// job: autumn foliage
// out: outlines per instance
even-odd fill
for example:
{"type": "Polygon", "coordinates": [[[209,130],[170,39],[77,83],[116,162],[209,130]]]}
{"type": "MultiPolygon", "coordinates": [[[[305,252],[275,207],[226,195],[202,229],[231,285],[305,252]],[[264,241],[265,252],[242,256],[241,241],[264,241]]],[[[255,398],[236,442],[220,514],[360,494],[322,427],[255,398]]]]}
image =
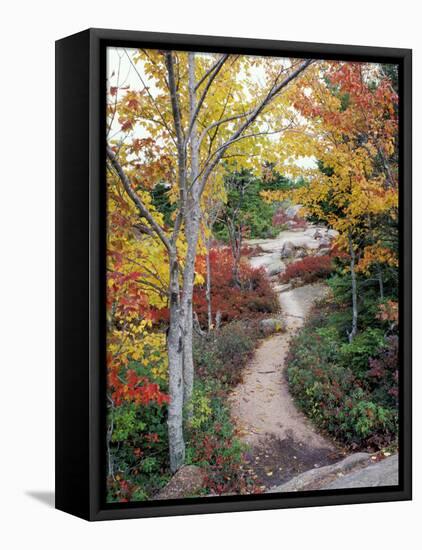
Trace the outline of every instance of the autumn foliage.
{"type": "Polygon", "coordinates": [[[161,391],[158,383],[151,383],[146,376],[140,376],[132,369],[127,369],[125,375],[126,380],[122,381],[116,369],[109,369],[108,385],[111,391],[111,396],[116,406],[120,406],[125,401],[144,406],[154,403],[161,405],[169,402],[169,397],[161,391]]]}
{"type": "Polygon", "coordinates": [[[271,238],[283,229],[299,230],[314,222],[335,230],[330,254],[309,256],[290,262],[278,280],[302,285],[327,278],[337,307],[298,333],[290,351],[287,372],[291,389],[298,403],[317,425],[350,446],[391,445],[397,432],[398,382],[398,236],[398,97],[392,67],[369,63],[275,59],[240,55],[200,54],[154,50],[120,51],[117,71],[109,75],[107,105],[107,425],[106,444],[108,502],[142,501],[154,498],[183,463],[200,465],[206,472],[206,494],[256,493],[256,486],[240,471],[245,449],[237,436],[228,405],[228,394],[242,379],[242,370],[258,342],[260,319],[279,313],[279,302],[266,271],[251,267],[249,260],[259,249],[244,244],[244,238],[271,238]],[[121,63],[128,62],[140,81],[132,90],[120,78],[121,63]],[[292,219],[280,205],[287,200],[303,208],[292,219]],[[299,70],[298,76],[281,87],[285,76],[299,70]],[[297,160],[316,159],[312,166],[305,168],[297,160]],[[290,121],[280,132],[280,121],[290,121]],[[253,75],[262,71],[262,83],[253,75]]]}
{"type": "Polygon", "coordinates": [[[281,281],[285,283],[290,281],[293,279],[300,279],[305,284],[311,283],[320,278],[328,277],[334,270],[332,255],[322,255],[320,256],[308,256],[302,259],[295,261],[287,266],[286,270],[280,277],[281,281]]]}
{"type": "MultiPolygon", "coordinates": [[[[254,269],[244,261],[240,268],[240,286],[233,281],[233,258],[229,248],[211,248],[210,257],[212,280],[211,299],[214,315],[219,311],[221,315],[221,321],[225,323],[235,320],[254,318],[266,313],[276,312],[278,308],[277,298],[263,269],[254,269]]],[[[197,285],[194,291],[194,308],[201,323],[205,328],[207,321],[207,305],[204,285],[197,285]]],[[[200,255],[197,259],[198,270],[202,271],[205,258],[200,255]]]]}

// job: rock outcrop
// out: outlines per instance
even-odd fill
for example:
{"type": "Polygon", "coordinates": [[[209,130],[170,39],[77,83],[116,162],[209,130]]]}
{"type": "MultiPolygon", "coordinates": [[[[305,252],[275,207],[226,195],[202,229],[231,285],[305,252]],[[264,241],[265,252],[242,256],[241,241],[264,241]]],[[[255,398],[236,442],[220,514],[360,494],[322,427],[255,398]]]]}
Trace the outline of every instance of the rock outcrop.
{"type": "Polygon", "coordinates": [[[309,470],[297,476],[285,483],[279,486],[273,487],[269,492],[275,493],[294,492],[308,490],[323,490],[398,485],[398,455],[394,455],[378,462],[374,463],[370,454],[366,453],[355,453],[338,462],[327,466],[309,470]]]}
{"type": "Polygon", "coordinates": [[[352,472],[347,475],[339,477],[324,487],[324,489],[337,489],[360,488],[386,486],[393,486],[398,485],[398,455],[396,454],[381,461],[359,470],[352,472]]]}
{"type": "Polygon", "coordinates": [[[286,241],[283,245],[280,252],[280,258],[283,259],[288,259],[293,257],[295,252],[295,247],[293,243],[289,241],[286,241]]]}
{"type": "Polygon", "coordinates": [[[172,499],[188,497],[194,495],[203,487],[205,478],[205,473],[203,469],[197,466],[191,465],[187,465],[181,467],[172,478],[169,482],[153,499],[154,500],[172,499]]]}

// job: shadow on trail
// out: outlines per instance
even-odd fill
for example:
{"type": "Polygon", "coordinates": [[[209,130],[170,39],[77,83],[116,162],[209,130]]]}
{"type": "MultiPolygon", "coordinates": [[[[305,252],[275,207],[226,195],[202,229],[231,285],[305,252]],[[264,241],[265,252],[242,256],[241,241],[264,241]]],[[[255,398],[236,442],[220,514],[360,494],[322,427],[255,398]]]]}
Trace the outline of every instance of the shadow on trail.
{"type": "Polygon", "coordinates": [[[328,448],[316,448],[294,440],[292,436],[286,438],[281,440],[273,436],[269,436],[262,440],[260,444],[252,448],[246,455],[246,461],[244,469],[264,491],[269,489],[275,485],[279,485],[289,480],[302,472],[315,468],[331,464],[343,457],[343,454],[339,451],[328,448]]]}

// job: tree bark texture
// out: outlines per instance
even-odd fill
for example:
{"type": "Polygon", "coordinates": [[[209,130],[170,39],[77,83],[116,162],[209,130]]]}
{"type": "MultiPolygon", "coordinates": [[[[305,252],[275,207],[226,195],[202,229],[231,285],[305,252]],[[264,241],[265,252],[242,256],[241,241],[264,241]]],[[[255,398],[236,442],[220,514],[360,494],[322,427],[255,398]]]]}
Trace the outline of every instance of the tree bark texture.
{"type": "Polygon", "coordinates": [[[356,256],[353,244],[352,236],[349,236],[350,267],[351,275],[352,304],[352,325],[351,329],[348,333],[349,342],[352,342],[357,333],[358,327],[358,317],[357,294],[357,282],[355,266],[356,262],[356,256]]]}

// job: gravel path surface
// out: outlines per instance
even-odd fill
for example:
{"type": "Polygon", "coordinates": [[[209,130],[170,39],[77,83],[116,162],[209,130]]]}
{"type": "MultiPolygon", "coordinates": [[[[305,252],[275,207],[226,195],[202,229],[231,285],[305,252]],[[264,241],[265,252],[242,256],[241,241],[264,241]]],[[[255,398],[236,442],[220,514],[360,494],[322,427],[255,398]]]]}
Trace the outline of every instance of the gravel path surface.
{"type": "Polygon", "coordinates": [[[281,316],[286,321],[286,332],[270,336],[259,346],[244,373],[243,382],[236,387],[230,396],[231,414],[238,428],[239,435],[251,448],[246,467],[264,490],[285,481],[306,470],[336,462],[342,455],[332,442],[318,433],[307,418],[296,407],[290,394],[285,376],[286,358],[291,338],[302,325],[316,299],[323,297],[327,291],[327,287],[322,282],[285,291],[279,293],[281,316]]]}

